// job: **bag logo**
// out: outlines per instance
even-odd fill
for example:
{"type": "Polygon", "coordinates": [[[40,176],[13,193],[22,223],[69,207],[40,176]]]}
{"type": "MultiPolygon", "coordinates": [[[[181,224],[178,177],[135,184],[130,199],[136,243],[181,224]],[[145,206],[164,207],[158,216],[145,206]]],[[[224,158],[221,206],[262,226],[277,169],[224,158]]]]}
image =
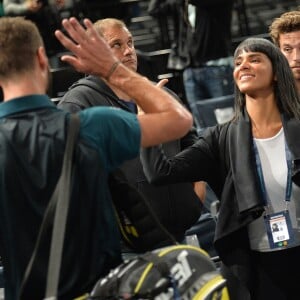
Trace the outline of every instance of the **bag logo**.
{"type": "MultiPolygon", "coordinates": [[[[171,275],[177,283],[177,288],[180,288],[192,275],[192,268],[191,268],[187,258],[189,253],[185,250],[180,252],[176,259],[177,259],[177,262],[170,270],[171,275]]],[[[175,288],[169,287],[167,292],[159,295],[153,299],[158,300],[166,300],[170,299],[170,297],[174,295],[174,289],[175,288]]]]}

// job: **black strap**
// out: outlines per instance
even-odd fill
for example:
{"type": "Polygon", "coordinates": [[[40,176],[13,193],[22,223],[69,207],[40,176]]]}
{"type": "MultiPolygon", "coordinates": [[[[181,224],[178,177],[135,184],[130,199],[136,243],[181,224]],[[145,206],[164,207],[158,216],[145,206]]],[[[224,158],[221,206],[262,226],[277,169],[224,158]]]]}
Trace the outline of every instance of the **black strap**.
{"type": "Polygon", "coordinates": [[[58,284],[64,235],[70,195],[70,188],[72,169],[73,151],[80,127],[80,120],[78,114],[71,114],[68,128],[68,132],[66,146],[63,161],[62,171],[46,210],[44,216],[38,235],[36,243],[31,257],[26,269],[20,289],[20,296],[28,279],[39,248],[40,247],[41,239],[49,225],[51,225],[54,216],[54,222],[52,234],[51,246],[47,278],[46,296],[45,297],[49,299],[56,299],[56,296],[58,284]]]}
{"type": "Polygon", "coordinates": [[[62,171],[57,188],[58,191],[57,200],[51,244],[47,278],[47,283],[45,299],[56,299],[56,296],[58,288],[59,274],[60,270],[63,246],[65,230],[70,198],[71,190],[70,186],[71,182],[74,148],[75,143],[79,131],[80,123],[79,115],[73,114],[71,117],[68,132],[67,142],[65,152],[62,171]]]}

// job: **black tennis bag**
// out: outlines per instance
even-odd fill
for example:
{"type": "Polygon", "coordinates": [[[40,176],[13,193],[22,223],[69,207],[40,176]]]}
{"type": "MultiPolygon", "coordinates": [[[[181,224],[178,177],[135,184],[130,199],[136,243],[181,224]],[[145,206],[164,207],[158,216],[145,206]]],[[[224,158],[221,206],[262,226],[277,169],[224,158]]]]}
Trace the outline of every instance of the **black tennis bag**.
{"type": "Polygon", "coordinates": [[[133,259],[126,261],[118,267],[114,269],[105,277],[100,279],[96,284],[90,295],[89,300],[123,300],[127,299],[134,300],[148,300],[152,299],[159,300],[229,300],[225,279],[220,274],[215,265],[206,252],[200,248],[188,245],[177,245],[163,248],[148,252],[133,259]]]}

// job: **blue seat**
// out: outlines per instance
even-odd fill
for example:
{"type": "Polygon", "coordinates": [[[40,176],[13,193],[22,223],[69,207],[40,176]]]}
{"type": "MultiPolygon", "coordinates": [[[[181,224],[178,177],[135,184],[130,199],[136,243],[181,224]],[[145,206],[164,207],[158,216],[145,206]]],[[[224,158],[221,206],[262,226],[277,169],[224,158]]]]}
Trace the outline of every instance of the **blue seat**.
{"type": "Polygon", "coordinates": [[[234,111],[234,95],[231,94],[229,95],[201,100],[197,101],[190,105],[191,110],[195,119],[196,124],[199,130],[211,126],[224,123],[228,121],[232,118],[234,111]]]}

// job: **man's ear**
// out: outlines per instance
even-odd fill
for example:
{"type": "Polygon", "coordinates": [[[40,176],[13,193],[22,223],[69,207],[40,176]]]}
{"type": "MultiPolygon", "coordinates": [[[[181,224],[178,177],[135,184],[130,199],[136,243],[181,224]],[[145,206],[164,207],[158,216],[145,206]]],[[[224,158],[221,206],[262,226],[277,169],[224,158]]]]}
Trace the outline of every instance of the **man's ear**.
{"type": "Polygon", "coordinates": [[[40,46],[37,51],[38,62],[42,69],[44,69],[48,70],[49,66],[48,63],[48,58],[44,47],[40,46]]]}

